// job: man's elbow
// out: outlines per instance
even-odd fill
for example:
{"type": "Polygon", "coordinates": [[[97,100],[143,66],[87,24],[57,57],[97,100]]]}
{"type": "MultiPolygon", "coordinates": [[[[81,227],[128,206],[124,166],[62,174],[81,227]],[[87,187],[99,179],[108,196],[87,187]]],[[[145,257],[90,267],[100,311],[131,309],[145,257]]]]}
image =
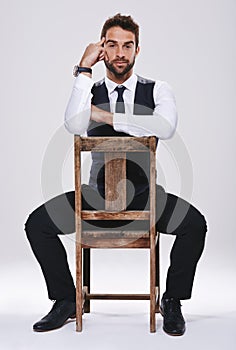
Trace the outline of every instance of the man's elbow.
{"type": "Polygon", "coordinates": [[[88,125],[89,120],[87,121],[80,115],[78,119],[78,115],[72,116],[74,117],[68,117],[66,114],[65,116],[64,125],[66,129],[69,133],[78,135],[82,135],[87,131],[88,125]]]}
{"type": "Polygon", "coordinates": [[[170,126],[166,128],[163,132],[163,133],[160,138],[163,139],[163,140],[172,138],[175,132],[176,128],[177,127],[170,126]]]}
{"type": "Polygon", "coordinates": [[[158,128],[157,128],[159,131],[159,138],[162,139],[170,139],[174,134],[176,130],[177,124],[177,114],[174,119],[173,117],[171,120],[159,115],[158,124],[159,122],[158,128]]]}
{"type": "Polygon", "coordinates": [[[79,127],[75,125],[72,124],[74,123],[69,123],[65,121],[64,125],[67,131],[72,134],[77,135],[83,135],[86,131],[86,129],[79,127]]]}
{"type": "Polygon", "coordinates": [[[76,134],[74,127],[70,124],[72,123],[68,123],[66,120],[64,123],[65,128],[68,132],[72,134],[76,134]]]}

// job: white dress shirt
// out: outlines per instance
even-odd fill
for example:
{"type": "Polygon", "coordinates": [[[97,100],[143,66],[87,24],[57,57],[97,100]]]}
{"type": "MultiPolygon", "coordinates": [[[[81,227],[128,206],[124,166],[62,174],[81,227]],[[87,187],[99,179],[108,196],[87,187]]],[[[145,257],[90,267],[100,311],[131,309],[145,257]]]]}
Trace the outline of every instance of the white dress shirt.
{"type": "MultiPolygon", "coordinates": [[[[117,131],[126,133],[136,137],[147,136],[155,136],[161,139],[167,139],[173,136],[176,129],[177,121],[177,113],[175,100],[171,86],[164,81],[157,80],[154,85],[153,94],[155,105],[153,115],[139,115],[137,116],[133,114],[133,108],[134,98],[137,81],[137,74],[132,74],[122,85],[126,87],[123,96],[125,107],[125,114],[114,113],[118,93],[114,89],[119,85],[106,77],[105,78],[105,83],[108,91],[108,95],[110,103],[110,109],[113,114],[113,128],[117,131]]],[[[91,111],[91,102],[92,96],[91,89],[94,83],[92,79],[85,75],[79,74],[75,80],[71,96],[68,103],[65,114],[65,127],[71,134],[84,135],[88,129],[91,111]]]]}

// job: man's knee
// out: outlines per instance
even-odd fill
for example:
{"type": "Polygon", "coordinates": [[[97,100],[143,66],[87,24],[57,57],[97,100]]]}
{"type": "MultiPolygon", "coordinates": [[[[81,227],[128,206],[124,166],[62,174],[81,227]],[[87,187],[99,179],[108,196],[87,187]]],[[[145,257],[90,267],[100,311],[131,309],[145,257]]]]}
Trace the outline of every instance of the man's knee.
{"type": "Polygon", "coordinates": [[[42,227],[44,222],[43,215],[44,210],[43,206],[40,206],[31,213],[28,217],[25,223],[25,227],[24,227],[26,234],[27,238],[31,241],[35,236],[42,227]]]}
{"type": "Polygon", "coordinates": [[[192,236],[197,238],[198,239],[202,238],[204,240],[206,235],[207,229],[207,223],[205,217],[201,213],[199,210],[192,206],[191,205],[189,212],[189,216],[188,214],[187,219],[185,225],[187,226],[187,230],[190,234],[192,236]]]}
{"type": "Polygon", "coordinates": [[[205,217],[201,214],[199,210],[189,203],[189,202],[181,200],[179,202],[177,199],[176,205],[171,218],[168,224],[167,228],[167,232],[174,234],[183,235],[187,234],[190,237],[198,239],[200,238],[204,239],[207,231],[207,225],[205,217]]]}
{"type": "Polygon", "coordinates": [[[193,214],[192,213],[193,217],[192,220],[194,226],[197,230],[203,232],[201,233],[206,233],[207,231],[207,224],[206,220],[204,216],[199,210],[194,207],[193,214]]]}

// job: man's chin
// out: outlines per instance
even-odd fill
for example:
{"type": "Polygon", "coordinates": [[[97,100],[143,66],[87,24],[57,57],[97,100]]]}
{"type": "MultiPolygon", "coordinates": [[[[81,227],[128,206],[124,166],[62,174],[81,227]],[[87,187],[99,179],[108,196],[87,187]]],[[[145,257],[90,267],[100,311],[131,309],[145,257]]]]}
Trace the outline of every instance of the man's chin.
{"type": "Polygon", "coordinates": [[[129,64],[123,67],[116,67],[113,63],[112,65],[107,63],[106,61],[105,64],[108,70],[113,73],[116,77],[122,77],[132,69],[133,65],[129,65],[129,64]]]}
{"type": "Polygon", "coordinates": [[[120,75],[118,76],[125,74],[126,70],[127,72],[127,67],[122,67],[118,68],[113,66],[114,67],[107,68],[116,75],[120,75]]]}
{"type": "Polygon", "coordinates": [[[119,70],[115,69],[114,68],[113,72],[115,75],[120,77],[124,75],[128,72],[126,69],[119,69],[121,70],[117,69],[119,70]]]}

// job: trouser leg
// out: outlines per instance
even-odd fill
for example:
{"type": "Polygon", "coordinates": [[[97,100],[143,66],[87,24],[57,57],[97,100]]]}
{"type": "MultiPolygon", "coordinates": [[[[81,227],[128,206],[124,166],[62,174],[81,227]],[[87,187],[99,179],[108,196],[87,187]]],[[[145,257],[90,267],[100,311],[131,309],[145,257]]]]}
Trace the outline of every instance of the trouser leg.
{"type": "MultiPolygon", "coordinates": [[[[205,218],[193,205],[181,198],[164,190],[162,186],[156,184],[156,230],[161,233],[175,235],[176,237],[170,255],[170,264],[167,275],[166,284],[166,295],[180,299],[189,299],[191,296],[196,267],[203,251],[207,227],[205,218]]],[[[136,210],[143,209],[149,209],[149,192],[147,190],[132,200],[129,210],[130,209],[136,210]]],[[[138,225],[142,224],[138,221],[138,225]]]]}
{"type": "Polygon", "coordinates": [[[205,237],[207,230],[206,221],[204,217],[196,208],[186,201],[170,193],[166,193],[161,186],[157,186],[157,208],[156,206],[157,219],[156,228],[159,232],[176,236],[170,255],[170,266],[168,270],[166,284],[166,292],[168,296],[175,297],[179,299],[188,299],[191,297],[193,282],[197,264],[201,256],[204,247],[205,237]]]}
{"type": "MultiPolygon", "coordinates": [[[[65,249],[58,235],[63,234],[69,234],[75,232],[75,215],[74,211],[75,205],[75,192],[71,191],[60,195],[52,199],[35,209],[29,216],[25,225],[25,230],[33,252],[40,265],[46,282],[49,298],[53,300],[68,299],[75,300],[75,288],[72,276],[69,268],[65,249]]],[[[100,196],[88,186],[82,185],[82,205],[83,209],[93,209],[90,203],[95,203],[97,207],[102,207],[103,202],[100,196]],[[88,202],[84,198],[88,200],[88,202]]]]}
{"type": "Polygon", "coordinates": [[[75,300],[75,289],[73,280],[69,268],[65,249],[58,235],[61,234],[66,234],[74,232],[75,222],[72,206],[74,205],[74,192],[72,191],[56,197],[35,209],[29,216],[25,226],[25,230],[33,252],[40,265],[47,285],[48,295],[51,300],[58,300],[66,298],[73,300],[75,300]]]}

